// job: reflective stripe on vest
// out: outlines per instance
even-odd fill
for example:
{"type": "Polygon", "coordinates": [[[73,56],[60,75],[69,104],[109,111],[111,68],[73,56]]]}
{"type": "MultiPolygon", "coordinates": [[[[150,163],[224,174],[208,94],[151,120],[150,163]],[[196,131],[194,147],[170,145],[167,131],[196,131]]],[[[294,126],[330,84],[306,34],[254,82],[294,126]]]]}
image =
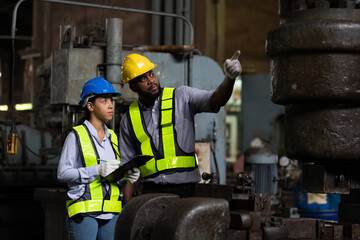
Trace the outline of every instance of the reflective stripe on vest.
{"type": "MultiPolygon", "coordinates": [[[[162,141],[164,153],[164,158],[158,159],[153,158],[144,165],[139,168],[141,172],[141,177],[146,177],[158,172],[170,169],[183,168],[192,168],[196,167],[195,156],[176,156],[173,117],[173,96],[174,88],[164,88],[161,100],[161,117],[162,141]]],[[[129,108],[130,119],[136,136],[141,145],[141,154],[154,156],[154,154],[151,145],[151,140],[145,131],[142,122],[140,109],[137,101],[134,101],[129,108]]]]}
{"type": "MultiPolygon", "coordinates": [[[[110,184],[111,194],[109,200],[103,200],[103,188],[101,183],[99,182],[100,178],[97,179],[87,185],[89,188],[91,198],[84,201],[75,202],[72,200],[68,200],[66,203],[69,217],[73,216],[80,213],[103,212],[119,213],[122,208],[122,204],[120,200],[118,200],[120,195],[120,190],[116,184],[110,184]]],[[[80,142],[82,153],[84,158],[85,166],[86,167],[97,165],[98,163],[97,157],[88,133],[83,125],[80,125],[73,128],[78,134],[80,142]]],[[[111,130],[109,129],[111,136],[111,141],[113,145],[118,143],[116,134],[111,130]]],[[[120,162],[119,153],[117,147],[114,147],[117,157],[120,162]]]]}

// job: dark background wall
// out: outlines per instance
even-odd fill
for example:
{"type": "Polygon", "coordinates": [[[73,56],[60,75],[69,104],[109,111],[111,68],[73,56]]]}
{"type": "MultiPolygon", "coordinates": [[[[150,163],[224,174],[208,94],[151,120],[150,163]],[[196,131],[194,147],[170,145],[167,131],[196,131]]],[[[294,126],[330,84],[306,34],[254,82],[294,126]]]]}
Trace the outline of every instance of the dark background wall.
{"type": "MultiPolygon", "coordinates": [[[[240,59],[244,70],[243,74],[269,73],[269,61],[265,54],[265,41],[267,32],[278,25],[277,1],[226,0],[203,0],[201,1],[189,1],[193,6],[192,20],[195,32],[194,42],[195,46],[202,54],[212,58],[221,65],[225,59],[230,57],[239,48],[242,52],[240,59]]],[[[60,25],[71,24],[75,26],[77,35],[84,35],[90,32],[97,34],[96,30],[105,28],[107,18],[115,17],[123,19],[123,45],[151,45],[151,16],[143,14],[116,11],[37,1],[26,1],[20,5],[17,18],[16,45],[16,50],[22,50],[27,47],[40,51],[40,57],[36,58],[32,72],[34,80],[30,88],[34,93],[24,95],[24,85],[21,72],[25,70],[24,61],[18,61],[15,80],[17,84],[16,102],[22,102],[33,99],[42,84],[42,80],[36,77],[37,67],[43,64],[51,56],[51,52],[59,49],[59,39],[60,25]]],[[[9,76],[8,74],[10,55],[11,18],[16,1],[4,0],[0,4],[0,18],[1,22],[0,35],[0,52],[2,73],[0,104],[8,103],[9,76]]],[[[151,1],[145,0],[138,0],[134,1],[128,0],[119,1],[111,0],[80,0],[76,2],[82,2],[136,9],[151,10],[151,1]]]]}

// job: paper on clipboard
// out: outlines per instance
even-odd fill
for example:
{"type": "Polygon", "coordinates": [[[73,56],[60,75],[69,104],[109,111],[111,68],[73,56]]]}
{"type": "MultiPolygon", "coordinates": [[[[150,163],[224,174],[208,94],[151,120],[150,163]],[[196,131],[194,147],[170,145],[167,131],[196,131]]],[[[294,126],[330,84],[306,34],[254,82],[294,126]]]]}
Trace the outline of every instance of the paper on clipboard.
{"type": "Polygon", "coordinates": [[[136,156],[127,162],[123,165],[122,165],[114,171],[105,177],[100,180],[100,182],[109,182],[111,183],[116,182],[122,179],[127,171],[135,167],[138,168],[143,165],[148,161],[154,157],[155,156],[145,155],[138,155],[136,156]]]}

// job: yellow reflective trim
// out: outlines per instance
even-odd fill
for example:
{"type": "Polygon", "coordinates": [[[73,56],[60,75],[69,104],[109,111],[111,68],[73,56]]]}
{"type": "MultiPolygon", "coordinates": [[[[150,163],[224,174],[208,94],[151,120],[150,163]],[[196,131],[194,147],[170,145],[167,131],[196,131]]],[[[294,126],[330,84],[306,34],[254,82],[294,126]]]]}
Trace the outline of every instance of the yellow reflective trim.
{"type": "Polygon", "coordinates": [[[173,98],[173,92],[175,89],[176,88],[172,88],[166,87],[168,88],[164,88],[163,91],[162,99],[166,99],[173,98]]]}
{"type": "Polygon", "coordinates": [[[138,140],[140,141],[141,145],[141,150],[143,155],[148,155],[152,156],[154,155],[151,147],[150,140],[150,139],[146,134],[143,128],[138,101],[135,101],[130,105],[129,110],[130,118],[132,123],[135,134],[138,140]]]}
{"type": "Polygon", "coordinates": [[[135,134],[139,141],[141,142],[145,141],[148,137],[145,132],[142,126],[141,116],[139,107],[138,102],[139,101],[135,101],[129,106],[130,112],[129,110],[131,122],[133,123],[133,126],[135,134]]]}
{"type": "Polygon", "coordinates": [[[67,206],[69,217],[71,217],[75,215],[80,213],[99,212],[108,212],[117,213],[121,212],[122,206],[122,205],[121,201],[105,200],[104,203],[104,208],[103,205],[103,201],[101,200],[87,200],[89,201],[85,201],[77,202],[69,206],[67,206]]]}
{"type": "Polygon", "coordinates": [[[177,168],[186,168],[195,167],[195,158],[192,156],[177,156],[179,157],[173,156],[175,157],[169,157],[162,159],[157,160],[157,169],[160,171],[168,169],[177,168]]]}
{"type": "Polygon", "coordinates": [[[173,96],[174,88],[164,88],[163,99],[168,99],[164,101],[161,102],[167,102],[161,105],[163,106],[161,107],[169,105],[172,107],[169,109],[162,109],[161,113],[162,119],[161,118],[162,130],[163,147],[164,153],[164,158],[169,158],[176,157],[175,145],[174,134],[174,130],[172,118],[173,112],[172,105],[173,107],[173,96]]]}
{"type": "Polygon", "coordinates": [[[111,193],[110,200],[118,200],[120,193],[119,189],[116,185],[112,184],[110,185],[111,189],[111,193]]]}
{"type": "Polygon", "coordinates": [[[145,177],[150,175],[156,172],[156,162],[155,158],[150,159],[152,160],[146,161],[148,162],[144,165],[139,167],[140,172],[142,177],[145,177]]]}
{"type": "Polygon", "coordinates": [[[169,157],[176,156],[175,144],[173,130],[173,126],[172,124],[168,126],[162,128],[163,147],[164,148],[165,158],[169,157]]]}
{"type": "Polygon", "coordinates": [[[81,148],[85,159],[85,163],[86,167],[92,166],[98,164],[95,152],[94,150],[87,131],[83,125],[80,125],[73,128],[78,132],[78,133],[80,140],[81,148]]]}
{"type": "MultiPolygon", "coordinates": [[[[143,155],[147,155],[154,156],[151,146],[150,138],[147,136],[143,128],[140,111],[138,103],[138,101],[134,101],[130,106],[129,109],[129,113],[135,135],[141,144],[141,151],[143,155]]],[[[154,158],[150,160],[146,163],[146,164],[140,167],[141,176],[146,176],[156,172],[155,163],[155,158],[154,158]]]]}
{"type": "Polygon", "coordinates": [[[154,155],[151,147],[150,139],[147,139],[146,142],[145,140],[141,146],[142,154],[145,155],[153,156],[154,155]]]}
{"type": "MultiPolygon", "coordinates": [[[[94,149],[91,142],[90,137],[87,131],[83,125],[80,125],[73,128],[78,132],[78,133],[82,150],[84,157],[86,167],[87,167],[99,164],[98,163],[94,149]]],[[[90,188],[91,199],[95,200],[96,199],[103,199],[102,187],[100,183],[96,180],[88,184],[90,188]]]]}
{"type": "Polygon", "coordinates": [[[171,135],[171,136],[173,139],[174,141],[173,134],[173,125],[166,125],[168,126],[164,126],[162,129],[162,135],[165,136],[171,135]]]}
{"type": "Polygon", "coordinates": [[[77,202],[67,207],[69,217],[71,217],[75,215],[80,213],[95,212],[101,212],[102,210],[102,200],[87,200],[89,201],[85,201],[77,202]]]}
{"type": "Polygon", "coordinates": [[[165,159],[160,159],[155,161],[155,159],[152,159],[149,161],[144,165],[139,168],[141,172],[141,177],[146,177],[157,172],[152,169],[158,169],[158,171],[167,170],[165,169],[182,168],[189,168],[196,167],[196,163],[195,158],[194,156],[172,156],[174,157],[169,157],[165,159]]]}
{"type": "Polygon", "coordinates": [[[172,102],[172,98],[164,100],[161,101],[161,109],[171,109],[173,106],[172,102]]]}
{"type": "Polygon", "coordinates": [[[104,201],[103,212],[109,212],[116,213],[120,212],[122,208],[122,204],[121,201],[107,200],[104,201]]]}
{"type": "Polygon", "coordinates": [[[93,182],[89,183],[91,196],[91,199],[95,200],[98,199],[103,199],[102,185],[101,184],[98,180],[94,180],[93,182]]]}
{"type": "Polygon", "coordinates": [[[173,116],[172,112],[173,113],[172,109],[168,109],[170,110],[162,110],[161,113],[162,118],[161,119],[161,125],[172,124],[172,114],[173,116]]]}

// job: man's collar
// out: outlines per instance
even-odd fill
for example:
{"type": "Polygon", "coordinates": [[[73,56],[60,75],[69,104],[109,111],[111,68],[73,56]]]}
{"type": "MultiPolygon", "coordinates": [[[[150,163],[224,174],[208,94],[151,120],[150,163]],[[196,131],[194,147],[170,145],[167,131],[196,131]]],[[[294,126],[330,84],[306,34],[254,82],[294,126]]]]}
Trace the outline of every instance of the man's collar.
{"type": "MultiPolygon", "coordinates": [[[[140,109],[146,110],[144,109],[150,109],[146,107],[143,103],[139,97],[138,100],[138,101],[140,109]]],[[[154,103],[154,107],[158,101],[159,101],[162,96],[163,88],[160,88],[160,92],[161,91],[159,96],[155,99],[154,103]]]]}

